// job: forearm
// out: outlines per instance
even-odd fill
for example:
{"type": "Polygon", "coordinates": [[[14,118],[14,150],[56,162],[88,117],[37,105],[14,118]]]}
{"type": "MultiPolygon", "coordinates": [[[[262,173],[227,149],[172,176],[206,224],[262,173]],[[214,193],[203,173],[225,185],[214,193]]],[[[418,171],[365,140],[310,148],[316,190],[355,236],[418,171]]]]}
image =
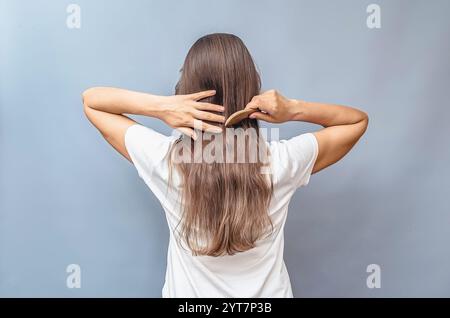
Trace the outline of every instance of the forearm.
{"type": "Polygon", "coordinates": [[[164,97],[122,89],[109,87],[92,87],[83,92],[83,102],[85,106],[101,111],[114,114],[129,114],[150,116],[159,118],[163,111],[163,103],[164,97]]]}
{"type": "Polygon", "coordinates": [[[294,110],[293,120],[308,122],[320,125],[324,127],[343,125],[349,125],[359,123],[367,120],[367,114],[364,112],[357,109],[345,106],[312,102],[307,102],[299,100],[290,100],[290,108],[294,110]]]}

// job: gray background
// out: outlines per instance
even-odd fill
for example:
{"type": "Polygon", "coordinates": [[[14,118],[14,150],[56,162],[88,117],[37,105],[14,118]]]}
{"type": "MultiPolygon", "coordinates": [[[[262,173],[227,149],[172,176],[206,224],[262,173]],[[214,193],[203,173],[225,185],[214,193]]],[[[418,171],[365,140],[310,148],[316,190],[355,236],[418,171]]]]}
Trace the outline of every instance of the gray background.
{"type": "MultiPolygon", "coordinates": [[[[313,177],[309,186],[298,191],[291,204],[286,232],[286,260],[296,297],[322,296],[335,297],[450,296],[450,195],[449,96],[450,1],[258,1],[179,1],[76,1],[81,6],[82,24],[79,30],[66,28],[66,8],[70,1],[1,1],[0,16],[0,112],[0,296],[139,296],[160,296],[164,279],[168,233],[161,207],[130,165],[110,148],[83,116],[80,93],[92,85],[108,85],[163,94],[171,94],[187,49],[198,37],[211,32],[228,32],[237,34],[246,42],[261,72],[264,89],[276,88],[289,97],[353,105],[366,110],[370,116],[370,127],[363,140],[343,161],[313,177]],[[368,29],[366,25],[366,6],[373,2],[381,5],[382,29],[368,29]],[[72,263],[80,264],[82,271],[82,289],[66,288],[66,266],[72,263]],[[366,284],[366,266],[373,263],[381,265],[381,289],[367,289],[366,284]]],[[[288,137],[317,128],[313,125],[290,123],[281,126],[281,137],[288,137]]],[[[144,123],[164,133],[170,133],[169,129],[156,120],[142,119],[144,123]]]]}

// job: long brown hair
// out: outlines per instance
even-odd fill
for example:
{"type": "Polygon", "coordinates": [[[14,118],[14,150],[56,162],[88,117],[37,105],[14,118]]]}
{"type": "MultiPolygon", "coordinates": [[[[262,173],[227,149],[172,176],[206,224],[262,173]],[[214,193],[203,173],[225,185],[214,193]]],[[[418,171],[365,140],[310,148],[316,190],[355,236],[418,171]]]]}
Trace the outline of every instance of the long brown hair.
{"type": "MultiPolygon", "coordinates": [[[[193,161],[174,164],[181,174],[183,211],[180,223],[181,227],[180,236],[195,255],[220,256],[245,251],[254,247],[257,240],[270,232],[272,225],[268,212],[269,203],[273,192],[271,179],[267,174],[263,174],[261,170],[265,164],[260,161],[250,162],[247,155],[244,163],[206,162],[197,163],[193,161]]],[[[240,38],[231,34],[217,33],[204,36],[196,41],[190,49],[181,70],[181,76],[176,86],[176,94],[188,94],[206,90],[216,90],[216,94],[201,101],[223,105],[225,118],[244,107],[252,98],[260,92],[260,78],[250,53],[240,38]]],[[[253,119],[245,119],[233,127],[246,131],[249,127],[256,131],[258,147],[266,147],[265,142],[260,138],[258,122],[253,119]]],[[[171,156],[182,149],[180,141],[188,139],[192,146],[193,142],[188,136],[184,136],[172,147],[171,156]]],[[[246,142],[247,153],[251,150],[246,142]]],[[[227,135],[224,133],[214,138],[227,135]]]]}

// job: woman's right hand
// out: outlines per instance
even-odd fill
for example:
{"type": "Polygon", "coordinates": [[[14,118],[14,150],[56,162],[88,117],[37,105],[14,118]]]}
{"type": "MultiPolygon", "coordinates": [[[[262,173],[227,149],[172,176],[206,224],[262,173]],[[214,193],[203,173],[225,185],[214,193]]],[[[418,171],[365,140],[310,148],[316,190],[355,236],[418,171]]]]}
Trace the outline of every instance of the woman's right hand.
{"type": "Polygon", "coordinates": [[[258,119],[273,123],[281,123],[293,120],[295,116],[299,111],[295,105],[294,101],[288,99],[275,90],[270,90],[258,95],[253,97],[251,101],[246,105],[245,109],[256,109],[259,111],[252,113],[249,117],[253,119],[258,119]]]}
{"type": "Polygon", "coordinates": [[[215,133],[219,133],[223,130],[218,126],[204,122],[206,121],[211,122],[224,123],[225,119],[223,115],[216,114],[215,112],[221,113],[225,110],[223,106],[204,102],[199,102],[199,100],[215,95],[215,90],[211,90],[185,95],[176,95],[163,97],[162,106],[162,112],[159,117],[168,125],[195,139],[197,138],[194,128],[199,128],[204,131],[215,133]],[[200,121],[200,127],[195,126],[195,121],[200,121]]]}
{"type": "Polygon", "coordinates": [[[367,129],[368,123],[368,115],[363,111],[353,108],[339,105],[300,101],[287,99],[273,89],[260,95],[255,96],[245,109],[258,109],[248,117],[262,120],[273,123],[280,123],[293,120],[307,122],[317,124],[325,127],[314,134],[318,147],[318,154],[312,172],[315,173],[333,164],[346,155],[357,142],[367,129]]]}

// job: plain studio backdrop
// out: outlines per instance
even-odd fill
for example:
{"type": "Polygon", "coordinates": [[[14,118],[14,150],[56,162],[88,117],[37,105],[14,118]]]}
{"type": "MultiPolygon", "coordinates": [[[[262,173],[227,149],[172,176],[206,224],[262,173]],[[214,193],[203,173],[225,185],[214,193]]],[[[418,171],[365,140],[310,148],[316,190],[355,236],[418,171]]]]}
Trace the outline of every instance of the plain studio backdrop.
{"type": "MultiPolygon", "coordinates": [[[[285,236],[285,258],[296,297],[335,297],[450,296],[450,141],[449,109],[450,1],[440,1],[349,1],[238,1],[176,0],[166,1],[77,1],[81,14],[81,28],[69,28],[67,24],[69,1],[1,1],[0,12],[0,178],[0,296],[57,296],[61,297],[100,296],[160,296],[164,281],[168,232],[162,208],[131,165],[113,150],[87,121],[82,111],[81,92],[90,86],[115,86],[161,94],[172,94],[185,54],[196,39],[210,32],[228,32],[240,36],[249,48],[261,73],[264,89],[276,88],[288,97],[355,106],[367,111],[371,117],[368,131],[356,148],[341,162],[314,176],[308,186],[299,190],[291,202],[285,236]],[[366,8],[374,2],[381,8],[381,28],[368,28],[366,8]],[[81,288],[68,288],[66,269],[72,263],[81,267],[81,288]],[[371,264],[377,264],[381,270],[381,288],[368,288],[366,269],[371,264]]],[[[286,138],[319,128],[309,124],[294,122],[279,126],[281,138],[286,138]]],[[[169,135],[172,131],[158,120],[141,118],[141,122],[169,135]]]]}

